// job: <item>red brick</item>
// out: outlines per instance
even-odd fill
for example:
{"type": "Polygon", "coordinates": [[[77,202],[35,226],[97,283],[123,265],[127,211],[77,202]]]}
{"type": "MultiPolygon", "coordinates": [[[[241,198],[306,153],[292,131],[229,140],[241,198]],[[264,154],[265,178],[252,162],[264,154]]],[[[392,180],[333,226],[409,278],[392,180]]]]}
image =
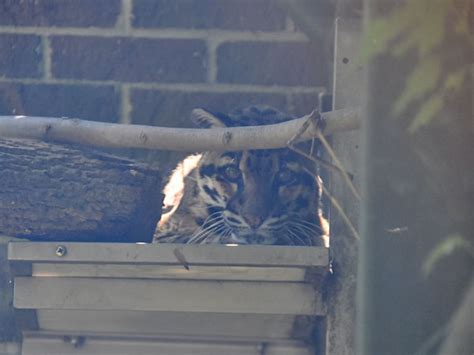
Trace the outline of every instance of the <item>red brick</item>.
{"type": "Polygon", "coordinates": [[[301,94],[292,94],[290,97],[290,103],[289,105],[292,111],[296,116],[300,117],[310,113],[312,111],[318,107],[318,93],[305,93],[301,94]]]}
{"type": "Polygon", "coordinates": [[[205,81],[207,76],[206,51],[205,41],[181,39],[144,39],[116,37],[112,38],[65,36],[52,37],[53,58],[52,63],[52,69],[54,77],[65,78],[100,80],[110,80],[126,82],[200,82],[205,81]]]}
{"type": "Polygon", "coordinates": [[[215,112],[228,112],[235,109],[257,104],[265,104],[282,110],[286,110],[286,96],[282,94],[238,93],[222,93],[204,92],[194,93],[175,91],[145,90],[132,90],[131,98],[133,109],[131,115],[132,119],[132,123],[141,124],[174,127],[191,127],[190,114],[192,109],[197,108],[203,108],[215,112]]]}
{"type": "Polygon", "coordinates": [[[117,122],[119,114],[120,95],[113,86],[71,85],[27,84],[0,83],[0,114],[8,115],[15,114],[19,114],[35,116],[67,117],[109,122],[117,122]]]}
{"type": "Polygon", "coordinates": [[[155,28],[184,28],[207,29],[213,28],[231,30],[268,31],[275,31],[284,30],[286,17],[284,12],[277,6],[275,0],[219,0],[135,0],[133,9],[134,19],[133,23],[134,27],[155,28]]]}
{"type": "Polygon", "coordinates": [[[39,78],[42,74],[41,66],[42,58],[42,54],[41,41],[40,37],[32,35],[0,34],[0,75],[9,78],[39,78]]]}
{"type": "Polygon", "coordinates": [[[114,26],[120,13],[120,0],[24,0],[20,1],[16,0],[2,0],[0,3],[0,25],[19,26],[47,26],[70,27],[110,27],[114,26]]]}
{"type": "Polygon", "coordinates": [[[219,82],[245,84],[274,85],[309,86],[327,86],[331,75],[331,66],[326,60],[321,47],[313,43],[277,42],[231,42],[222,44],[218,49],[218,73],[217,78],[219,82]]]}

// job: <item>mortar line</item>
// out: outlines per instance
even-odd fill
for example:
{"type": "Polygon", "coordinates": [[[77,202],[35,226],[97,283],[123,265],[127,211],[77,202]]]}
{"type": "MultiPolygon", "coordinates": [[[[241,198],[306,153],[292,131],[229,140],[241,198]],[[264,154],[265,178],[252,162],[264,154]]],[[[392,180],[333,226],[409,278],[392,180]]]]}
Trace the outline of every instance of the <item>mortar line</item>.
{"type": "Polygon", "coordinates": [[[121,98],[119,123],[126,124],[131,124],[131,119],[130,114],[132,110],[132,107],[130,97],[130,87],[126,84],[122,84],[124,85],[120,85],[121,98]]]}
{"type": "Polygon", "coordinates": [[[128,36],[130,35],[132,27],[131,25],[133,13],[132,6],[132,1],[130,0],[122,0],[121,3],[121,15],[119,21],[120,23],[121,21],[121,26],[124,34],[128,36]]]}
{"type": "Polygon", "coordinates": [[[52,78],[52,50],[51,46],[50,39],[47,35],[43,35],[41,39],[42,43],[42,51],[43,73],[43,78],[47,80],[52,78]]]}
{"type": "Polygon", "coordinates": [[[47,80],[26,78],[22,79],[18,78],[0,78],[0,83],[35,84],[66,85],[112,86],[121,85],[127,85],[129,89],[159,90],[168,91],[199,92],[222,93],[258,93],[281,94],[312,94],[328,90],[322,86],[284,86],[280,85],[270,86],[243,84],[207,83],[199,83],[195,84],[185,83],[141,83],[113,81],[102,81],[52,78],[47,80]]]}
{"type": "Polygon", "coordinates": [[[207,55],[208,60],[207,67],[208,65],[207,79],[208,83],[216,83],[217,79],[217,74],[218,70],[217,63],[217,48],[221,41],[217,41],[212,39],[207,39],[207,43],[208,57],[207,55]]]}
{"type": "Polygon", "coordinates": [[[285,96],[286,102],[286,106],[290,112],[294,110],[294,99],[293,101],[294,94],[288,93],[285,96]]]}
{"type": "Polygon", "coordinates": [[[270,42],[299,42],[306,43],[310,41],[302,32],[289,32],[285,31],[273,32],[231,31],[221,30],[203,30],[171,29],[143,29],[129,28],[127,31],[124,27],[104,28],[93,27],[87,28],[77,28],[67,27],[63,28],[57,27],[28,27],[0,26],[0,33],[13,34],[22,34],[52,36],[56,35],[73,36],[119,37],[140,38],[167,39],[199,39],[204,40],[211,39],[223,42],[228,41],[270,42]]]}

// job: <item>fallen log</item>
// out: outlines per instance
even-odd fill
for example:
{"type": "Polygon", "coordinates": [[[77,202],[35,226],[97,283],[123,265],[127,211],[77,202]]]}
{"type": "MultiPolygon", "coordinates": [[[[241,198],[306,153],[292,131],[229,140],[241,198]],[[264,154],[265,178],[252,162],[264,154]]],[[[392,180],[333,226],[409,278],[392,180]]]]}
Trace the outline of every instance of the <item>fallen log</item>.
{"type": "Polygon", "coordinates": [[[161,177],[157,169],[127,159],[106,154],[81,146],[63,145],[30,140],[0,139],[0,234],[21,238],[44,241],[147,242],[151,241],[156,224],[161,215],[161,177]]]}

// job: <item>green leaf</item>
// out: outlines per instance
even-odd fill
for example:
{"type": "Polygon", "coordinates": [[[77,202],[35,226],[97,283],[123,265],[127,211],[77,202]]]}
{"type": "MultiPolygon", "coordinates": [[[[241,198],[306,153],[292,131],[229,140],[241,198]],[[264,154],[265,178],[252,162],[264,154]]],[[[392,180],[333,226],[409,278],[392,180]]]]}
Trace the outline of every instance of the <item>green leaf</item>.
{"type": "Polygon", "coordinates": [[[394,57],[402,57],[409,54],[414,59],[418,58],[406,80],[404,89],[395,100],[392,108],[394,115],[401,116],[410,105],[418,104],[418,110],[408,129],[411,133],[429,123],[442,109],[444,100],[448,91],[457,91],[462,89],[464,82],[469,75],[471,70],[469,65],[459,68],[448,70],[450,58],[454,55],[443,49],[452,47],[449,42],[453,41],[454,47],[464,44],[474,49],[474,37],[471,32],[470,19],[472,0],[406,0],[400,2],[388,16],[374,20],[368,27],[362,49],[362,59],[369,60],[373,57],[380,54],[390,55],[394,57]]]}
{"type": "Polygon", "coordinates": [[[445,8],[439,5],[436,1],[429,9],[428,13],[425,13],[421,22],[416,32],[416,36],[418,40],[418,50],[421,56],[423,56],[427,54],[442,43],[445,33],[445,8]]]}
{"type": "Polygon", "coordinates": [[[407,34],[417,26],[416,14],[411,9],[405,6],[397,11],[395,11],[389,16],[385,18],[376,19],[368,25],[362,46],[362,55],[363,59],[368,60],[375,56],[389,51],[393,42],[407,34]]]}
{"type": "Polygon", "coordinates": [[[454,90],[459,89],[461,88],[464,81],[467,77],[468,76],[468,72],[465,68],[461,68],[461,69],[455,72],[451,73],[446,77],[443,87],[446,90],[454,90]]]}
{"type": "Polygon", "coordinates": [[[410,133],[413,133],[421,127],[427,124],[441,111],[443,104],[443,97],[438,93],[430,96],[430,98],[422,104],[418,112],[413,120],[410,125],[408,129],[410,133]]]}
{"type": "Polygon", "coordinates": [[[436,264],[442,259],[450,255],[454,252],[459,250],[463,250],[468,251],[474,258],[474,247],[465,239],[461,235],[457,234],[452,234],[443,241],[434,247],[434,248],[430,253],[422,266],[422,270],[425,276],[428,276],[433,270],[436,264]]]}
{"type": "Polygon", "coordinates": [[[392,46],[391,52],[394,56],[399,57],[403,56],[405,54],[411,49],[416,48],[418,42],[418,38],[414,35],[409,35],[411,36],[405,36],[396,43],[392,46]]]}
{"type": "Polygon", "coordinates": [[[466,1],[462,0],[458,1],[453,0],[453,4],[452,5],[458,19],[456,23],[454,28],[456,33],[465,35],[472,36],[470,29],[469,21],[470,17],[470,5],[471,7],[470,1],[466,0],[466,1]]]}
{"type": "Polygon", "coordinates": [[[439,78],[441,69],[440,58],[436,57],[430,57],[423,63],[415,67],[415,68],[407,79],[405,88],[400,96],[394,105],[394,113],[398,115],[405,110],[408,105],[413,101],[419,98],[426,93],[435,89],[439,78]]]}
{"type": "Polygon", "coordinates": [[[362,48],[362,55],[363,59],[367,60],[372,58],[377,55],[383,53],[387,51],[389,42],[398,35],[400,30],[397,26],[393,26],[388,20],[384,19],[377,19],[372,22],[368,27],[363,43],[362,48]]]}

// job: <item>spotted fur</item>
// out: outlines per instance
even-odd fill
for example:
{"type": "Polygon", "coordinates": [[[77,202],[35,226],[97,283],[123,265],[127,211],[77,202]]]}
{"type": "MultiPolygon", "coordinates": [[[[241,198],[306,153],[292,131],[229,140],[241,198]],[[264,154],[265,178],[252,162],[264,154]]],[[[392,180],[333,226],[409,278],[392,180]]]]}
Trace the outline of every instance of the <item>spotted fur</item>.
{"type": "MultiPolygon", "coordinates": [[[[308,245],[327,245],[325,229],[320,207],[320,179],[316,177],[315,167],[302,157],[289,149],[276,149],[274,150],[251,150],[236,152],[208,152],[188,157],[178,166],[165,189],[165,204],[172,209],[164,215],[159,224],[154,238],[155,242],[165,242],[203,244],[213,243],[226,244],[308,245]]],[[[271,124],[286,121],[293,118],[271,108],[254,106],[228,115],[197,114],[193,119],[202,127],[230,127],[271,124]]]]}

